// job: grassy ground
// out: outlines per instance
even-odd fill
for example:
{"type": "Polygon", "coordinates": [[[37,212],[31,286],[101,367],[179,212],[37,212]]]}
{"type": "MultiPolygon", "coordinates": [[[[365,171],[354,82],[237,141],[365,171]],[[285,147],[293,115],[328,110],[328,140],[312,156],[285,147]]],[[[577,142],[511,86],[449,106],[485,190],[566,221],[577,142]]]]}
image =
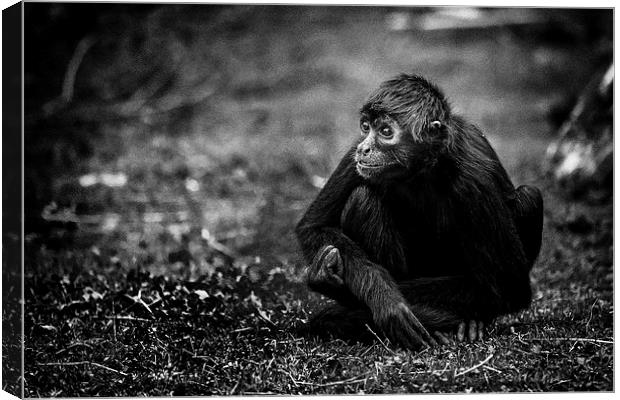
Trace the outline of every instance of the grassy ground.
{"type": "MultiPolygon", "coordinates": [[[[89,123],[77,139],[88,142],[90,157],[75,155],[76,162],[55,177],[50,193],[56,204],[46,234],[30,234],[26,241],[25,396],[110,396],[286,393],[364,393],[612,390],[613,340],[612,205],[571,202],[560,197],[541,170],[544,149],[552,138],[546,116],[552,105],[586,83],[597,49],[589,43],[566,44],[548,39],[544,29],[525,31],[501,29],[473,34],[390,32],[385,21],[391,10],[322,8],[228,9],[174,7],[120,23],[86,54],[76,84],[76,96],[88,105],[71,109],[89,123]],[[356,111],[367,93],[384,79],[400,71],[415,71],[439,83],[456,109],[485,130],[516,184],[533,183],[544,189],[546,219],[542,252],[531,274],[535,298],[529,310],[497,320],[483,342],[411,353],[378,342],[366,344],[301,337],[295,330],[326,300],[306,290],[297,272],[302,263],[291,229],[356,134],[356,111]],[[87,173],[100,183],[83,187],[78,178],[87,173]],[[102,172],[121,178],[117,185],[106,185],[102,172]],[[191,102],[168,110],[177,98],[192,98],[191,102]],[[122,117],[102,118],[113,107],[122,117]]],[[[55,142],[50,160],[71,156],[72,141],[55,142]]],[[[42,122],[36,134],[46,133],[42,122]]]]}

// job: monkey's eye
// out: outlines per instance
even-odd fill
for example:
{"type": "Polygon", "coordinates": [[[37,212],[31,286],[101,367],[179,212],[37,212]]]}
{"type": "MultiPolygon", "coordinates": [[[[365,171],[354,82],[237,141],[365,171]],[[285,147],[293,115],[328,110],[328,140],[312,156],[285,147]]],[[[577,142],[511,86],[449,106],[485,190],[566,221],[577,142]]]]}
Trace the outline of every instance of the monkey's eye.
{"type": "Polygon", "coordinates": [[[370,130],[370,124],[366,121],[362,121],[360,124],[360,128],[363,133],[368,133],[370,130]]]}
{"type": "Polygon", "coordinates": [[[391,128],[389,127],[383,127],[380,131],[381,136],[383,137],[390,138],[393,136],[393,132],[391,128]]]}

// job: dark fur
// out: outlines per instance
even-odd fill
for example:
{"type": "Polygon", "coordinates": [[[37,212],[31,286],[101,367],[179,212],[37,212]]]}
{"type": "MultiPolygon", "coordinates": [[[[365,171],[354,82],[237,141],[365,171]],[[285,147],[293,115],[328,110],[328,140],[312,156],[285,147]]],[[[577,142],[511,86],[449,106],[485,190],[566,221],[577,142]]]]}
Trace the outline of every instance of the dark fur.
{"type": "MultiPolygon", "coordinates": [[[[356,311],[347,318],[358,318],[362,315],[394,340],[407,343],[408,330],[396,306],[404,302],[429,331],[453,329],[462,321],[472,319],[488,321],[499,315],[527,307],[531,299],[529,272],[540,249],[542,226],[542,198],[537,188],[526,186],[515,189],[493,149],[479,130],[451,112],[442,92],[419,76],[402,75],[382,84],[361,109],[362,115],[372,119],[388,115],[411,135],[390,152],[379,148],[373,150],[382,157],[406,158],[400,175],[381,175],[378,179],[363,179],[356,171],[354,156],[357,144],[346,154],[297,227],[296,232],[306,260],[310,263],[325,245],[333,245],[339,250],[344,266],[344,288],[329,291],[332,298],[356,311]]],[[[346,316],[334,310],[323,314],[346,316]]]]}

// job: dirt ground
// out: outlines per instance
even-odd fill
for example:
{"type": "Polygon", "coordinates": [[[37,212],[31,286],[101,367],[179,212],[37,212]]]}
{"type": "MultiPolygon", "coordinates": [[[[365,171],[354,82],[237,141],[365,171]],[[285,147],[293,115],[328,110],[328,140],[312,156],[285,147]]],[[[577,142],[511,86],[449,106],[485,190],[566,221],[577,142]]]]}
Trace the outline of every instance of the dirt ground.
{"type": "MultiPolygon", "coordinates": [[[[111,23],[93,28],[94,43],[85,54],[76,76],[74,99],[70,105],[26,126],[30,186],[51,176],[49,189],[31,188],[47,220],[26,237],[25,396],[97,396],[448,392],[613,390],[613,331],[612,206],[564,199],[543,171],[544,153],[556,130],[549,117],[554,107],[579,91],[600,61],[600,48],[575,33],[550,11],[539,11],[557,25],[432,32],[389,29],[399,9],[295,7],[267,8],[168,6],[139,13],[125,12],[111,23]],[[306,290],[297,271],[302,263],[292,228],[357,134],[357,111],[367,94],[387,77],[412,70],[441,86],[454,108],[484,130],[516,185],[536,184],[544,191],[545,217],[543,248],[531,275],[534,299],[530,309],[497,320],[484,341],[412,353],[377,341],[371,344],[319,340],[298,335],[294,329],[327,300],[306,290]],[[49,168],[34,167],[35,161],[48,163],[49,168]]],[[[35,43],[47,33],[42,27],[29,43],[35,43]]],[[[27,103],[36,111],[49,101],[27,103]]],[[[416,9],[411,15],[422,16],[430,10],[416,9]]]]}

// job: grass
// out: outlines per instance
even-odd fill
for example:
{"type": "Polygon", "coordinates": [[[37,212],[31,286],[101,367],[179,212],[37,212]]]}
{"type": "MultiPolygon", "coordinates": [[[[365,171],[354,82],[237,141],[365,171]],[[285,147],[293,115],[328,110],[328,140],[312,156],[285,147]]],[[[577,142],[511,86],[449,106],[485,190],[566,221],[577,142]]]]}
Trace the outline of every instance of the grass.
{"type": "MultiPolygon", "coordinates": [[[[125,118],[96,119],[91,132],[76,137],[92,149],[89,157],[75,155],[75,164],[55,175],[50,191],[58,221],[46,223],[46,233],[33,233],[26,238],[25,396],[99,396],[455,392],[612,390],[613,342],[612,205],[568,201],[558,193],[541,169],[545,148],[552,138],[545,114],[555,102],[571,92],[563,77],[572,76],[571,86],[578,89],[588,78],[588,45],[569,47],[545,40],[544,32],[501,31],[471,37],[448,34],[420,36],[387,31],[384,21],[388,9],[296,8],[268,9],[194,8],[155,9],[117,29],[123,34],[101,33],[108,41],[84,59],[72,112],[82,120],[93,120],[91,104],[123,104],[134,92],[127,88],[158,69],[170,75],[149,104],[125,118]],[[366,94],[382,80],[402,70],[415,70],[436,80],[457,108],[485,130],[516,183],[535,183],[545,190],[544,247],[531,275],[535,296],[531,308],[495,321],[483,342],[461,344],[414,353],[402,350],[379,340],[367,344],[302,336],[297,329],[327,300],[305,289],[298,271],[303,264],[291,229],[318,190],[316,183],[329,174],[356,133],[356,110],[366,94]],[[86,187],[79,185],[80,174],[123,173],[127,183],[113,188],[100,183],[86,187]],[[151,113],[162,100],[194,95],[201,100],[168,112],[151,113]]],[[[38,147],[68,145],[49,140],[38,147]]],[[[51,129],[44,122],[35,133],[51,129]]]]}
{"type": "Polygon", "coordinates": [[[532,275],[536,295],[531,307],[521,313],[504,317],[495,323],[483,342],[462,344],[414,353],[383,345],[379,340],[372,344],[327,341],[298,335],[296,330],[324,300],[307,291],[290,265],[223,260],[221,255],[206,256],[213,272],[187,279],[154,274],[138,268],[129,268],[93,251],[55,252],[39,249],[30,261],[40,269],[28,274],[26,283],[29,293],[27,307],[26,389],[29,396],[250,394],[255,393],[307,394],[316,393],[398,393],[407,392],[612,390],[613,335],[612,276],[608,214],[582,206],[577,212],[588,216],[591,232],[577,235],[568,228],[566,210],[547,215],[543,253],[532,275]]]}

